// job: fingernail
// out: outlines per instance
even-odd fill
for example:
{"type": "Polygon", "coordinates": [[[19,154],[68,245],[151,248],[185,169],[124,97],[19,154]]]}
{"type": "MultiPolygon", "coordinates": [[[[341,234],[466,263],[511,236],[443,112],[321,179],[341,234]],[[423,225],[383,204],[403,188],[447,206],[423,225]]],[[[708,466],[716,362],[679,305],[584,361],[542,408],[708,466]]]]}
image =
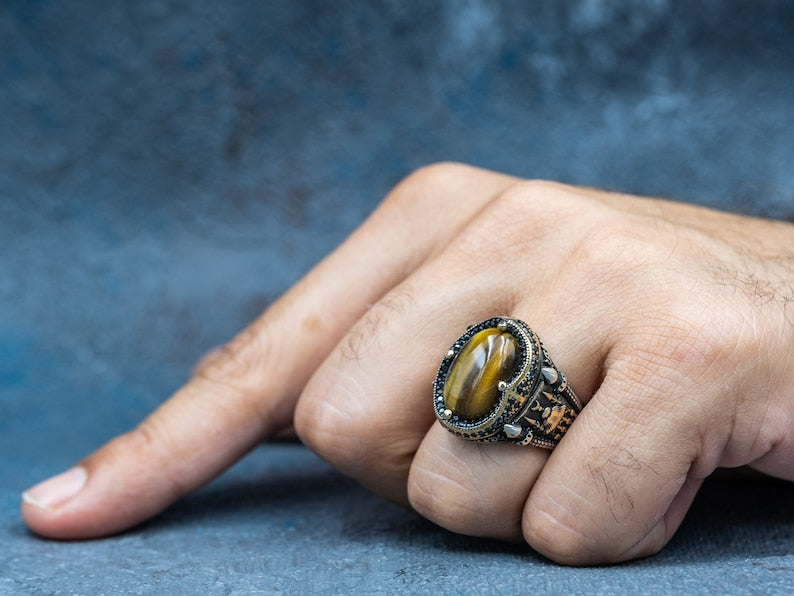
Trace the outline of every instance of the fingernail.
{"type": "Polygon", "coordinates": [[[23,501],[44,510],[53,511],[67,502],[81,491],[87,479],[87,474],[84,468],[78,466],[44,481],[25,491],[22,496],[23,501]]]}

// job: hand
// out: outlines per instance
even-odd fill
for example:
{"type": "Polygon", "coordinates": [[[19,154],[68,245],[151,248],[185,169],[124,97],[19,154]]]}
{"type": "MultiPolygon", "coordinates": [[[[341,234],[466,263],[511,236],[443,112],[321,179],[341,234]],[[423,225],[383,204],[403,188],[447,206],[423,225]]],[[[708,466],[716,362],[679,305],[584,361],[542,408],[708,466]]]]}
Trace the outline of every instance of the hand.
{"type": "Polygon", "coordinates": [[[307,446],[376,493],[412,507],[431,520],[455,532],[526,542],[555,561],[574,565],[614,562],[656,553],[674,534],[703,479],[718,467],[745,465],[781,478],[794,479],[794,226],[735,216],[696,207],[541,182],[530,182],[459,165],[436,165],[403,180],[373,215],[340,247],[200,369],[189,382],[136,429],[113,440],[70,471],[27,492],[22,515],[34,531],[53,538],[84,538],[120,531],[142,521],[218,474],[259,442],[293,425],[307,446]],[[528,321],[586,406],[554,452],[508,444],[475,444],[454,437],[433,420],[430,386],[441,357],[468,324],[497,314],[528,321]]]}

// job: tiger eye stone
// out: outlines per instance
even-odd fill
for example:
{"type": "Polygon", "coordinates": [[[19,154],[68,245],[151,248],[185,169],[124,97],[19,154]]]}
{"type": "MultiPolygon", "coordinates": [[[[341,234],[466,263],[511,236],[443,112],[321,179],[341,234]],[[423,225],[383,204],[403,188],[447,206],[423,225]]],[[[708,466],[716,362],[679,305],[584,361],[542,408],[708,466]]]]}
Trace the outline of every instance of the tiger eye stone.
{"type": "Polygon", "coordinates": [[[488,328],[477,333],[464,345],[451,364],[444,385],[444,405],[460,418],[467,420],[474,420],[482,418],[487,415],[498,401],[500,393],[498,387],[500,381],[509,381],[516,373],[517,364],[518,342],[512,335],[495,328],[488,328]]]}

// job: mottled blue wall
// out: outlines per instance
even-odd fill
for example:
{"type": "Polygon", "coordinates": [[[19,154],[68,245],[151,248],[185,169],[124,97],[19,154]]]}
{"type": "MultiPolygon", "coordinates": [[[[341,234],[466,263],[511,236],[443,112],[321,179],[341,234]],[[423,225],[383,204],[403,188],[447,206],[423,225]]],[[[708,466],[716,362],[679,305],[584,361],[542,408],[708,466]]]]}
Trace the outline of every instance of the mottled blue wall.
{"type": "MultiPolygon", "coordinates": [[[[43,547],[25,535],[15,514],[18,490],[61,468],[137,421],[185,378],[194,359],[243,325],[356,226],[393,184],[413,169],[435,160],[458,160],[522,175],[666,196],[779,217],[794,217],[794,3],[783,1],[461,1],[297,2],[137,1],[73,2],[6,0],[0,6],[0,445],[4,544],[34,557],[43,547]]],[[[176,527],[155,559],[191,555],[194,572],[211,553],[189,539],[198,520],[176,527]]],[[[24,572],[52,592],[62,584],[33,565],[24,572]]],[[[372,544],[356,537],[365,564],[372,544]]],[[[51,550],[53,561],[70,560],[63,550],[51,550]]],[[[367,499],[349,486],[344,499],[367,499]]]]}

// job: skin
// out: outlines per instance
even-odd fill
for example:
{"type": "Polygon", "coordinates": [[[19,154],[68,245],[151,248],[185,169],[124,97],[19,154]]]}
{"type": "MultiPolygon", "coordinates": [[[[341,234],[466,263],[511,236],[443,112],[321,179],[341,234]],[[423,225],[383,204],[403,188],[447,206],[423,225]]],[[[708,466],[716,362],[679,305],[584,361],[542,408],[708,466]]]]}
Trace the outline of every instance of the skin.
{"type": "Polygon", "coordinates": [[[135,525],[211,479],[257,444],[293,426],[304,444],[382,497],[410,506],[434,522],[457,533],[524,541],[557,563],[576,565],[612,563],[658,553],[676,531],[703,479],[718,467],[746,466],[780,478],[794,480],[794,226],[669,202],[514,178],[457,164],[438,164],[418,171],[400,183],[358,230],[244,331],[202,363],[191,380],[134,430],[115,439],[78,464],[88,475],[79,494],[47,507],[24,501],[21,514],[34,532],[51,538],[87,538],[118,532],[135,525]],[[528,321],[586,406],[555,451],[504,444],[479,445],[455,438],[434,420],[429,389],[441,357],[469,323],[504,314],[528,321]]]}

